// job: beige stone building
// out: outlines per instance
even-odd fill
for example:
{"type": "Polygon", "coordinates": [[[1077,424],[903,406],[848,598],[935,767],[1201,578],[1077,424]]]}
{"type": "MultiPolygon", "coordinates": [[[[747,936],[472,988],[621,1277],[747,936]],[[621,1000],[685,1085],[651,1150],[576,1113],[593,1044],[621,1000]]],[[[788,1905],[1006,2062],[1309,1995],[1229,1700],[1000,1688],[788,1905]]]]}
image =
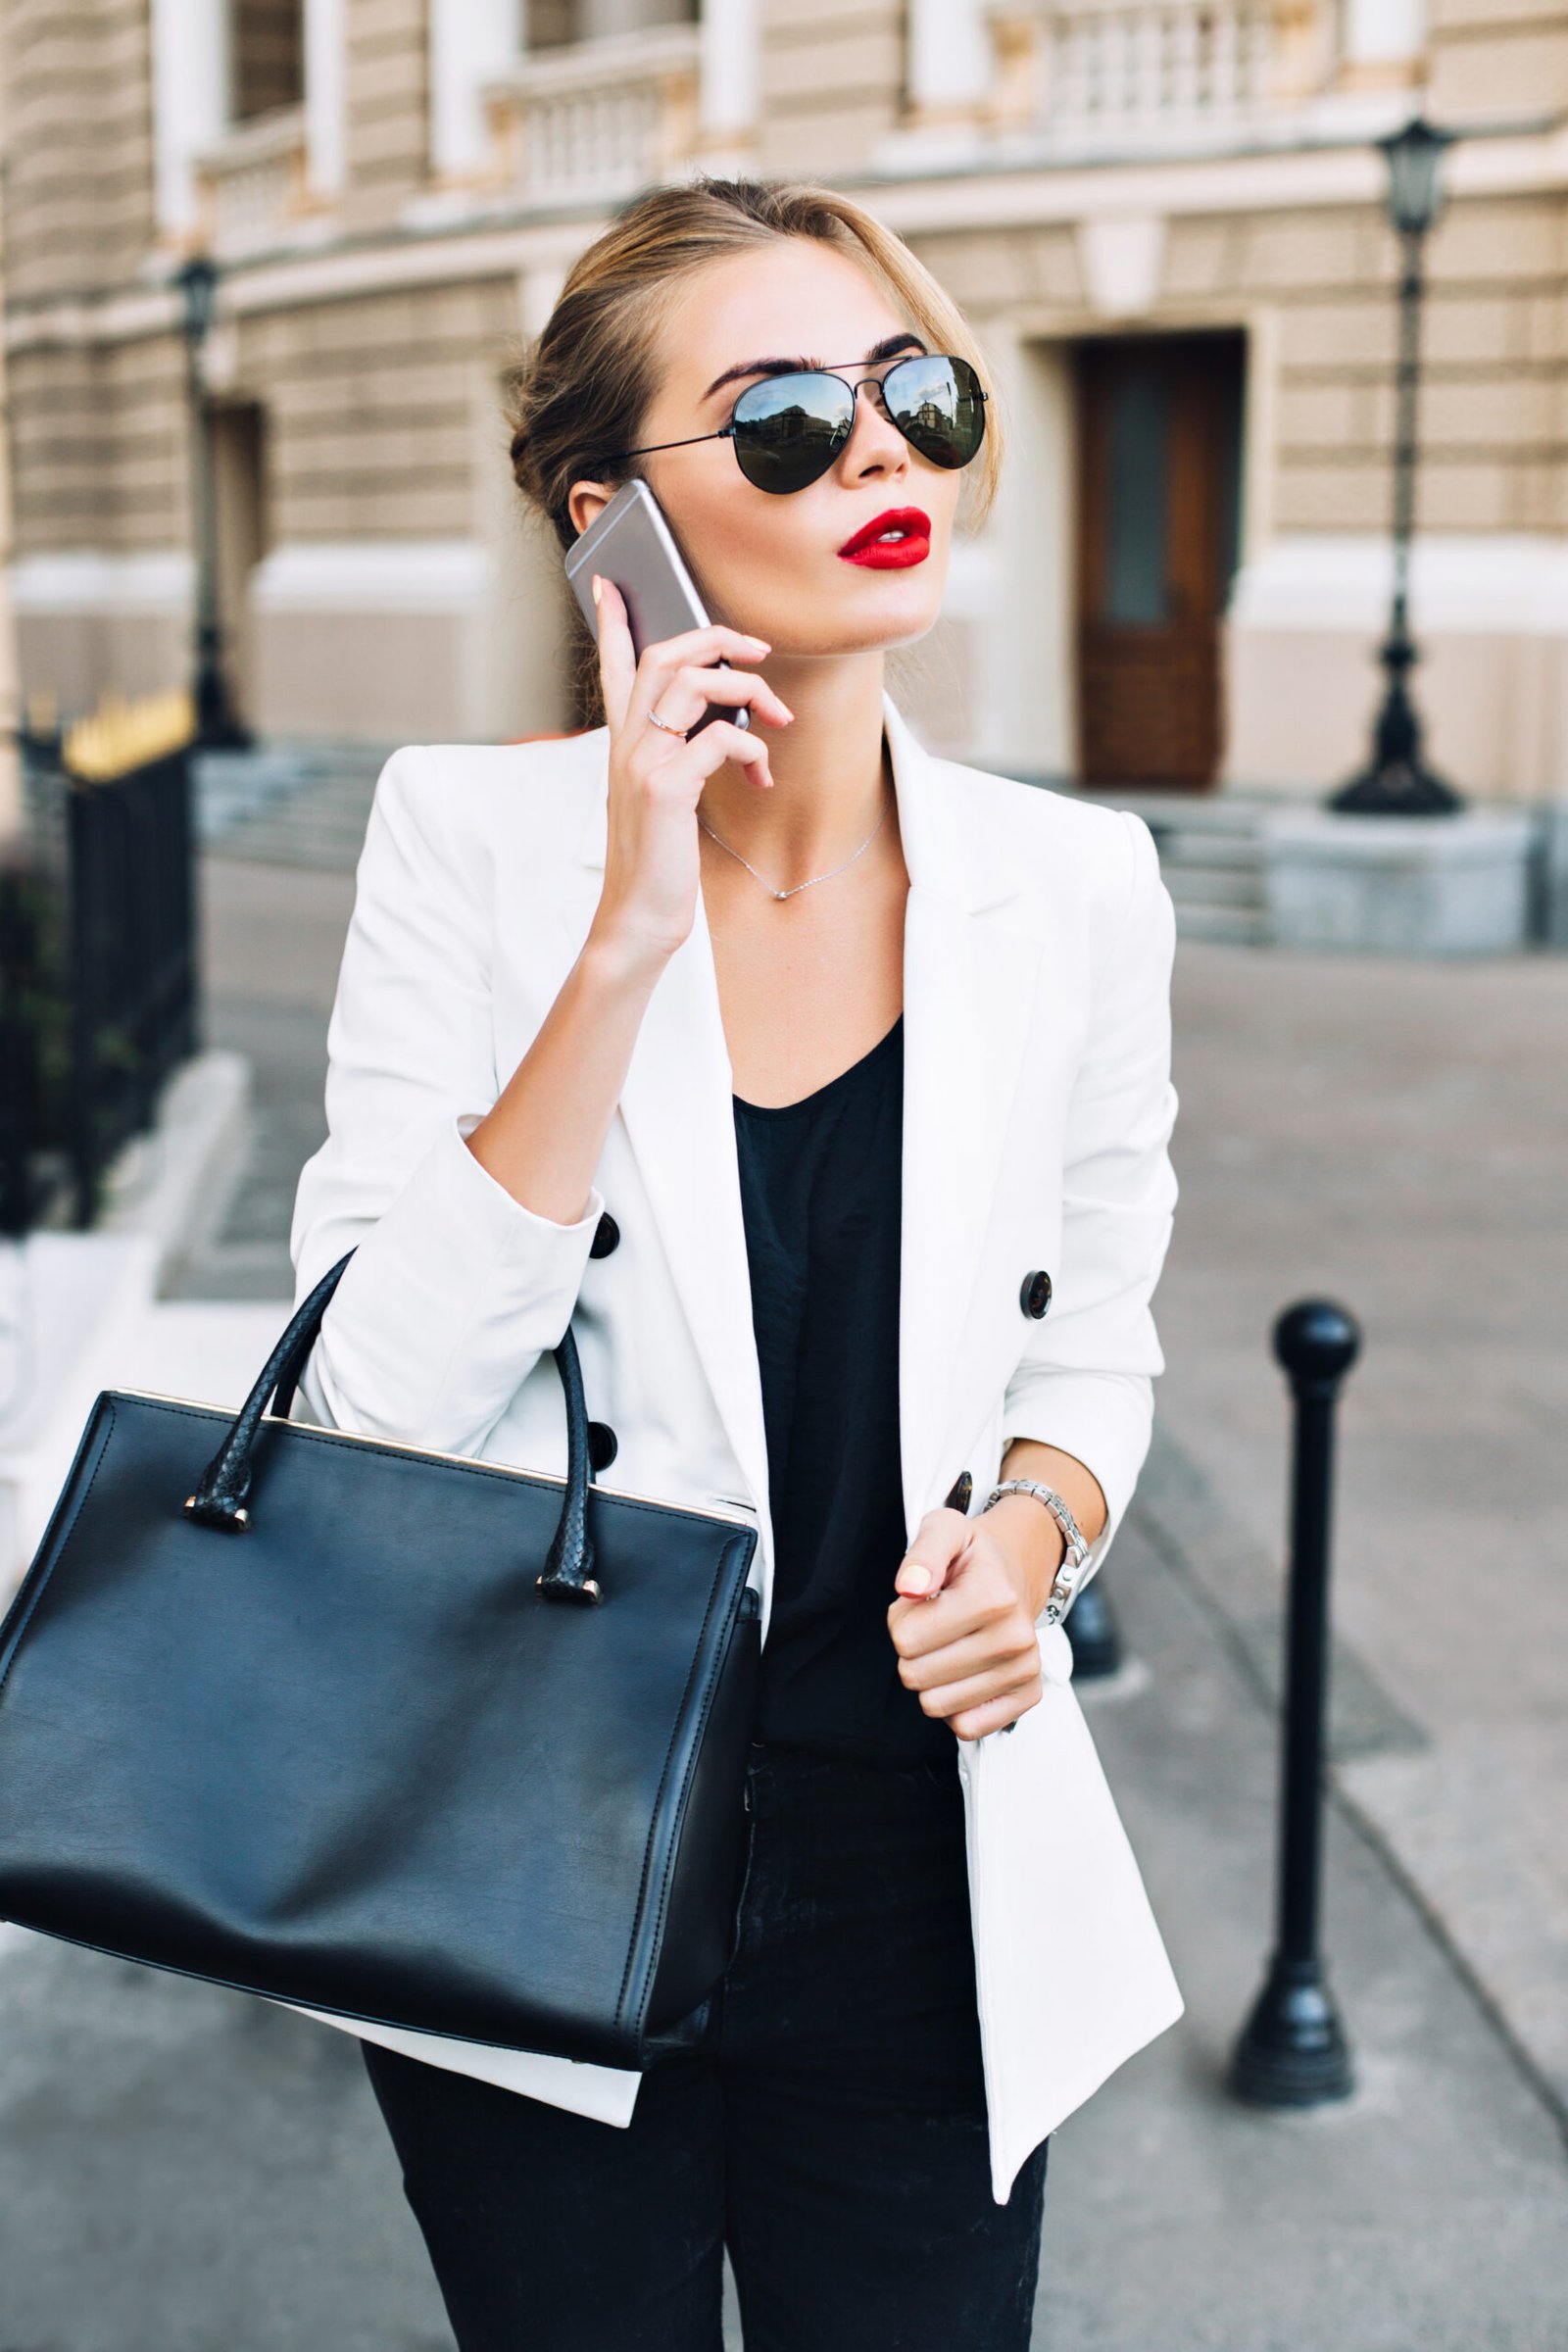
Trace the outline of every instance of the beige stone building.
{"type": "Polygon", "coordinates": [[[817,174],[854,192],[912,242],[964,305],[987,350],[1012,442],[1006,488],[988,533],[956,551],[946,618],[904,676],[905,697],[931,741],[1020,773],[1114,783],[1318,790],[1358,762],[1379,683],[1372,656],[1386,611],[1396,262],[1374,139],[1418,110],[1464,136],[1446,159],[1447,210],[1431,239],[1414,617],[1434,760],[1472,793],[1532,800],[1568,789],[1568,6],[1542,0],[0,0],[12,522],[9,574],[24,692],[51,691],[65,710],[180,681],[188,664],[190,455],[175,267],[201,245],[225,269],[211,350],[225,608],[238,702],[260,730],[324,738],[488,739],[564,724],[559,552],[520,527],[496,394],[506,343],[540,322],[571,259],[626,194],[693,167],[817,174]]]}
{"type": "MultiPolygon", "coordinates": [[[[24,826],[24,804],[18,735],[21,718],[16,633],[9,592],[10,566],[13,553],[9,472],[0,473],[0,851],[24,826]]],[[[8,437],[5,354],[0,348],[0,448],[5,447],[8,437]]],[[[4,282],[4,185],[0,179],[0,285],[4,282]]]]}

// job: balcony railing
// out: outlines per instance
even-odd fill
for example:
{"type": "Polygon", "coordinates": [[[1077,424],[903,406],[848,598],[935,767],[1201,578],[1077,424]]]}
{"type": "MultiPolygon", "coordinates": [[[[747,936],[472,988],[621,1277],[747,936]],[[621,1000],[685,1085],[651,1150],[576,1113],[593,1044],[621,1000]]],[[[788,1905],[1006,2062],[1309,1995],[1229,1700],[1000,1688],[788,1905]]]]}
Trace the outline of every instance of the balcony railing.
{"type": "Polygon", "coordinates": [[[316,210],[309,184],[306,117],[303,106],[271,111],[227,132],[220,143],[195,159],[201,201],[211,249],[218,257],[231,259],[290,242],[303,219],[316,210]]]}
{"type": "Polygon", "coordinates": [[[698,132],[700,30],[693,25],[675,25],[606,37],[525,57],[485,91],[507,182],[533,201],[615,201],[685,167],[695,150],[698,132]]]}
{"type": "Polygon", "coordinates": [[[1188,144],[1243,132],[1312,99],[1325,85],[1332,54],[1331,11],[1324,0],[995,0],[988,16],[997,61],[996,127],[1045,138],[1054,147],[1084,150],[1188,144]]]}

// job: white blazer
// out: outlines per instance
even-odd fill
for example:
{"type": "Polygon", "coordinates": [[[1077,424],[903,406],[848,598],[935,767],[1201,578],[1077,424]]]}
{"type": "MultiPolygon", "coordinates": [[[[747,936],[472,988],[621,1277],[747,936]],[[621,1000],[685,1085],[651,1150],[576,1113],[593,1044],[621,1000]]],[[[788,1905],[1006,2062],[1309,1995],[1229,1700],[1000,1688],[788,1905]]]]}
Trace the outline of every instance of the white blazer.
{"type": "MultiPolygon", "coordinates": [[[[353,1246],[294,1400],[296,1418],[562,1475],[566,1467],[564,1393],[550,1352],[572,1322],[590,1409],[619,1440],[605,1486],[733,1512],[760,1530],[754,1571],[766,1642],[774,1567],[763,1405],[753,1325],[728,1059],[705,906],[654,989],[582,1218],[563,1226],[518,1203],[464,1144],[524,1054],[581,948],[603,887],[609,737],[601,730],[516,746],[408,745],[385,761],[368,820],[328,1035],[327,1140],[302,1169],[291,1234],[297,1300],[353,1246]],[[608,1209],[620,1240],[599,1258],[589,1249],[608,1209]]],[[[1110,1508],[1092,1565],[1113,1542],[1150,1444],[1152,1377],[1164,1367],[1149,1304],[1166,1252],[1174,1201],[1168,995],[1175,920],[1144,820],[931,755],[887,696],[884,706],[906,870],[900,1386],[906,1538],[969,1469],[978,1512],[1014,1436],[1063,1446],[1095,1471],[1110,1508]],[[1053,1278],[1049,1313],[1031,1319],[1019,1292],[1037,1269],[1053,1278]]],[[[1041,1632],[1045,1694],[1012,1731],[957,1745],[996,2202],[1004,2202],[1024,2158],[1111,2073],[1181,2015],[1185,2005],[1071,1682],[1071,1645],[1060,1627],[1041,1632]]],[[[347,2031],[615,2125],[630,2122],[638,2074],[327,2018],[347,2031]]]]}

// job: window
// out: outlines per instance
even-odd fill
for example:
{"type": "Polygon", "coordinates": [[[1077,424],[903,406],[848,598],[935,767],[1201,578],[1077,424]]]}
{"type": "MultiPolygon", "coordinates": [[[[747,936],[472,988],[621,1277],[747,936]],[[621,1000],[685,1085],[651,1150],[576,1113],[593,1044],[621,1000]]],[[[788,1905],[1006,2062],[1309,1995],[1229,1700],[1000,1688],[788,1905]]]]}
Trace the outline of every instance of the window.
{"type": "Polygon", "coordinates": [[[700,0],[525,0],[526,45],[531,52],[668,25],[693,24],[699,21],[700,0]]]}
{"type": "Polygon", "coordinates": [[[304,0],[229,0],[229,122],[236,125],[267,114],[302,105],[305,95],[304,57],[304,0]]]}

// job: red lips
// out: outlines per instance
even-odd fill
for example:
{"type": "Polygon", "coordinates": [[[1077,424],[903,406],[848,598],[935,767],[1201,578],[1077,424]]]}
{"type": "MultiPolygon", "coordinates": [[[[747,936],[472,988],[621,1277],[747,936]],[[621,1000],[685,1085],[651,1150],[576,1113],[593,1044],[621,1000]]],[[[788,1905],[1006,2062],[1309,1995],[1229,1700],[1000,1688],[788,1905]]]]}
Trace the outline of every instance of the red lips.
{"type": "Polygon", "coordinates": [[[883,512],[857,530],[837,552],[841,558],[875,568],[903,567],[924,561],[929,554],[931,524],[929,516],[917,507],[904,507],[883,512]],[[891,531],[901,535],[892,539],[882,535],[891,531]]]}

